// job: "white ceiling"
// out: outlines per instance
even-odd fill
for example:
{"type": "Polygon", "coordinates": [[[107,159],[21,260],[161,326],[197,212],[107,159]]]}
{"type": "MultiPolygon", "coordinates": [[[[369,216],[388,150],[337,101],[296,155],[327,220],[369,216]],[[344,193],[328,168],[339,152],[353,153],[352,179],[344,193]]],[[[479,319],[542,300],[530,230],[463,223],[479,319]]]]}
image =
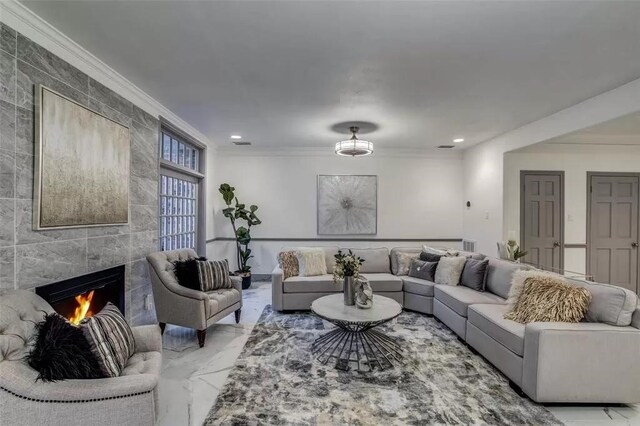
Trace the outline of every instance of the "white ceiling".
{"type": "Polygon", "coordinates": [[[258,147],[327,147],[341,138],[331,126],[350,120],[374,122],[379,128],[366,136],[380,147],[426,148],[448,143],[455,137],[465,137],[465,147],[491,138],[640,77],[640,2],[388,2],[152,1],[24,1],[29,8],[142,88],[220,145],[230,144],[229,135],[238,133],[258,147]]]}

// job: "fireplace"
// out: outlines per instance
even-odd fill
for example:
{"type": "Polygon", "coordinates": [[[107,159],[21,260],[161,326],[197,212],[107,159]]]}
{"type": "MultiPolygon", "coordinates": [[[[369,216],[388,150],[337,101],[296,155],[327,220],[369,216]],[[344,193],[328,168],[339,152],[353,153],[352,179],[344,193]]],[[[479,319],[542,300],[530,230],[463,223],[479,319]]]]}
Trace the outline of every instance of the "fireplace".
{"type": "Polygon", "coordinates": [[[56,312],[73,322],[77,323],[85,317],[89,317],[98,312],[109,302],[113,303],[125,315],[125,265],[116,267],[53,283],[36,288],[36,293],[50,304],[56,312]]]}

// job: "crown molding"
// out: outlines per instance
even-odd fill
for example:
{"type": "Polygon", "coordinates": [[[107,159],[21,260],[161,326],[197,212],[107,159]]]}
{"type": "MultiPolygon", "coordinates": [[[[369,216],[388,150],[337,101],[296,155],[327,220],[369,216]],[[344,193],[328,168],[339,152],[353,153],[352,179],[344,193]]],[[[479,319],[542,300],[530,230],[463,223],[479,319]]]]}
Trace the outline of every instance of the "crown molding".
{"type": "Polygon", "coordinates": [[[1,0],[0,5],[0,20],[17,31],[40,45],[100,83],[113,90],[147,112],[157,117],[161,116],[192,137],[209,147],[215,147],[214,143],[203,134],[115,70],[60,31],[22,4],[14,0],[1,0]]]}
{"type": "MultiPolygon", "coordinates": [[[[269,157],[323,157],[346,158],[337,156],[333,151],[333,147],[328,145],[327,147],[268,147],[246,146],[233,146],[217,147],[216,152],[220,157],[239,157],[246,156],[269,157]]],[[[382,148],[376,148],[371,156],[360,157],[361,159],[390,158],[462,158],[462,150],[458,149],[449,149],[425,148],[421,149],[401,148],[394,149],[382,148]]]]}

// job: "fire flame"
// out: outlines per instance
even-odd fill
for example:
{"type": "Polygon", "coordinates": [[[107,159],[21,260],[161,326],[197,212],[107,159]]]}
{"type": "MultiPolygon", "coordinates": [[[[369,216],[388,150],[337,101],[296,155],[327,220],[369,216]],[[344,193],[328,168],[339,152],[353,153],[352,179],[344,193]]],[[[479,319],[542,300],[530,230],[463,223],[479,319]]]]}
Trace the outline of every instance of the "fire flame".
{"type": "Polygon", "coordinates": [[[93,289],[86,296],[83,294],[75,296],[75,299],[79,306],[76,307],[74,313],[69,320],[72,324],[77,325],[79,324],[81,320],[88,316],[91,317],[91,312],[89,310],[94,293],[93,289]]]}

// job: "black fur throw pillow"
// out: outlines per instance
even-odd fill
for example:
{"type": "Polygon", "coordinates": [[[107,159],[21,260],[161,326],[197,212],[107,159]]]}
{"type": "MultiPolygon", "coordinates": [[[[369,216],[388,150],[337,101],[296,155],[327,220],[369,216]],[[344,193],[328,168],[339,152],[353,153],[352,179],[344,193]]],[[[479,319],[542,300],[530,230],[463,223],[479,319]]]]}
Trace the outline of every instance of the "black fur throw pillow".
{"type": "Polygon", "coordinates": [[[189,288],[200,291],[200,287],[198,271],[197,261],[207,261],[206,257],[201,257],[197,258],[194,258],[181,261],[177,261],[173,262],[175,267],[175,275],[177,280],[180,285],[189,288]]]}
{"type": "Polygon", "coordinates": [[[27,361],[30,366],[39,372],[38,379],[47,382],[69,379],[93,379],[106,377],[101,371],[98,363],[91,351],[89,344],[79,327],[74,326],[56,312],[45,316],[44,320],[36,325],[37,334],[35,344],[27,356],[27,361]]]}

